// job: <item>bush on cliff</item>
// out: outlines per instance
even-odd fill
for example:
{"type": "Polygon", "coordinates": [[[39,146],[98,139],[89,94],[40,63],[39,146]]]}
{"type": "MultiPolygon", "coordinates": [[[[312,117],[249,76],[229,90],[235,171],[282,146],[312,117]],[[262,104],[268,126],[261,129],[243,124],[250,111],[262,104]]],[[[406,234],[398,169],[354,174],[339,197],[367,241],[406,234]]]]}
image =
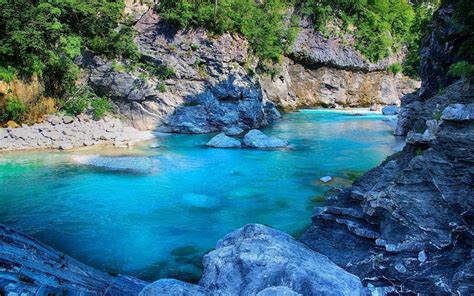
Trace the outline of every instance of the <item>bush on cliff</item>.
{"type": "Polygon", "coordinates": [[[269,0],[261,2],[253,0],[220,0],[216,6],[214,0],[200,0],[196,1],[192,0],[165,0],[160,2],[157,8],[162,17],[181,28],[187,28],[201,26],[206,28],[216,34],[221,34],[225,32],[238,32],[247,38],[256,56],[264,59],[279,60],[286,49],[292,43],[295,36],[296,24],[291,21],[289,27],[285,25],[284,21],[287,11],[288,3],[281,0],[269,0]]]}

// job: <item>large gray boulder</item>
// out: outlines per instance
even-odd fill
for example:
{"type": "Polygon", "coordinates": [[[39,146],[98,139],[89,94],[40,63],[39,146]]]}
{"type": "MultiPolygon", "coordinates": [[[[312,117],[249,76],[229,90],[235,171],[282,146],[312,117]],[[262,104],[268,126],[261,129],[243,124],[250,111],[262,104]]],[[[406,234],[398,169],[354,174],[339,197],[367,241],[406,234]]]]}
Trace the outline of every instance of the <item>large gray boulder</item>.
{"type": "Polygon", "coordinates": [[[215,250],[207,254],[203,260],[204,272],[199,284],[213,292],[214,295],[255,295],[266,288],[274,286],[285,286],[297,293],[304,295],[361,295],[362,285],[359,278],[345,271],[333,263],[325,256],[310,250],[304,245],[293,239],[290,235],[259,224],[249,224],[229,234],[219,241],[215,250]]]}
{"type": "Polygon", "coordinates": [[[274,137],[265,135],[264,133],[258,130],[254,129],[252,130],[251,130],[245,135],[244,140],[244,145],[248,147],[255,148],[279,148],[288,146],[287,142],[281,139],[274,137]]]}
{"type": "Polygon", "coordinates": [[[220,133],[211,139],[206,145],[210,147],[219,148],[236,148],[241,147],[241,142],[238,140],[227,136],[223,133],[220,133]]]}

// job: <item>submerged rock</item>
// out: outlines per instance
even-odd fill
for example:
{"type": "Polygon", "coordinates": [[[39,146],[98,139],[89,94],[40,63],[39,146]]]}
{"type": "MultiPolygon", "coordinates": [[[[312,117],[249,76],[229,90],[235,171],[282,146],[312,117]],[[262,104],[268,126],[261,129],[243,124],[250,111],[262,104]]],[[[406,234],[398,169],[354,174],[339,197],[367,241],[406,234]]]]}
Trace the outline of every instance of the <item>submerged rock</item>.
{"type": "Polygon", "coordinates": [[[227,136],[223,133],[220,133],[211,139],[206,145],[210,147],[219,148],[234,148],[241,147],[241,142],[238,140],[227,136]]]}
{"type": "Polygon", "coordinates": [[[279,148],[288,146],[287,142],[281,139],[274,137],[265,135],[264,133],[258,130],[254,129],[252,130],[251,130],[245,135],[244,140],[244,145],[248,147],[255,148],[279,148]]]}
{"type": "Polygon", "coordinates": [[[192,207],[208,209],[212,209],[218,207],[219,205],[219,200],[213,197],[208,196],[208,195],[192,193],[187,193],[182,196],[181,201],[183,205],[192,207]]]}
{"type": "Polygon", "coordinates": [[[83,165],[89,166],[102,169],[117,171],[121,171],[132,172],[142,174],[147,174],[152,172],[153,168],[153,160],[147,157],[110,157],[95,155],[85,155],[81,156],[77,155],[71,158],[73,162],[83,165]]]}

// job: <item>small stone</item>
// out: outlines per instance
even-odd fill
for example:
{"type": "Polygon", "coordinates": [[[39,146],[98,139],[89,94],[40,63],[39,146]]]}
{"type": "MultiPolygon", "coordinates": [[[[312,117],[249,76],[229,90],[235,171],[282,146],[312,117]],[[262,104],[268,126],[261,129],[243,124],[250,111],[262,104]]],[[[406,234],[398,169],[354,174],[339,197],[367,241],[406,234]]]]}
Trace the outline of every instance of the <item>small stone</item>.
{"type": "Polygon", "coordinates": [[[398,272],[402,273],[406,273],[407,271],[406,267],[401,263],[397,263],[395,266],[395,268],[398,272]]]}
{"type": "Polygon", "coordinates": [[[422,264],[423,263],[427,260],[427,256],[425,251],[423,250],[424,251],[420,251],[418,254],[418,262],[419,260],[422,264]]]}
{"type": "Polygon", "coordinates": [[[20,126],[15,122],[16,121],[11,120],[7,122],[6,126],[9,128],[16,128],[20,126]]]}
{"type": "Polygon", "coordinates": [[[64,116],[62,119],[63,123],[65,124],[69,124],[73,122],[74,120],[74,118],[70,116],[64,116]]]}
{"type": "Polygon", "coordinates": [[[161,146],[161,145],[157,143],[153,143],[149,145],[149,148],[155,149],[156,148],[160,148],[161,146]]]}
{"type": "Polygon", "coordinates": [[[58,149],[63,150],[69,150],[73,148],[73,145],[70,143],[61,143],[58,145],[58,149]]]}
{"type": "Polygon", "coordinates": [[[321,177],[319,180],[324,183],[327,183],[331,181],[332,179],[332,177],[330,176],[323,176],[325,177],[321,177]]]}

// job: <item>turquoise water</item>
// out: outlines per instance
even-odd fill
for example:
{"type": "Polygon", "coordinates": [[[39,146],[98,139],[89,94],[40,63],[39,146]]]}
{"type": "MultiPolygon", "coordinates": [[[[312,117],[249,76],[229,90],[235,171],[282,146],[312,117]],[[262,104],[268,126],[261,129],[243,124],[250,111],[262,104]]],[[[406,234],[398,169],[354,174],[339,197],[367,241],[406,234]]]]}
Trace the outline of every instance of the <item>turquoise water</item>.
{"type": "Polygon", "coordinates": [[[149,280],[170,276],[192,281],[199,276],[201,256],[214,247],[215,243],[227,233],[247,223],[263,223],[296,235],[310,223],[311,210],[331,186],[348,185],[352,177],[375,166],[392,153],[398,144],[392,134],[392,129],[380,115],[369,114],[358,116],[345,112],[307,110],[287,115],[280,121],[264,131],[290,141],[291,147],[287,149],[266,151],[244,149],[214,149],[203,146],[214,135],[160,135],[156,141],[161,144],[161,148],[149,148],[149,143],[130,149],[122,148],[66,152],[0,153],[0,222],[20,230],[88,264],[111,273],[123,273],[149,280]],[[133,156],[152,163],[153,170],[138,173],[101,169],[80,165],[71,160],[75,155],[90,154],[110,154],[114,156],[133,156]],[[335,177],[334,182],[328,185],[318,182],[319,178],[326,175],[335,177]]]}

